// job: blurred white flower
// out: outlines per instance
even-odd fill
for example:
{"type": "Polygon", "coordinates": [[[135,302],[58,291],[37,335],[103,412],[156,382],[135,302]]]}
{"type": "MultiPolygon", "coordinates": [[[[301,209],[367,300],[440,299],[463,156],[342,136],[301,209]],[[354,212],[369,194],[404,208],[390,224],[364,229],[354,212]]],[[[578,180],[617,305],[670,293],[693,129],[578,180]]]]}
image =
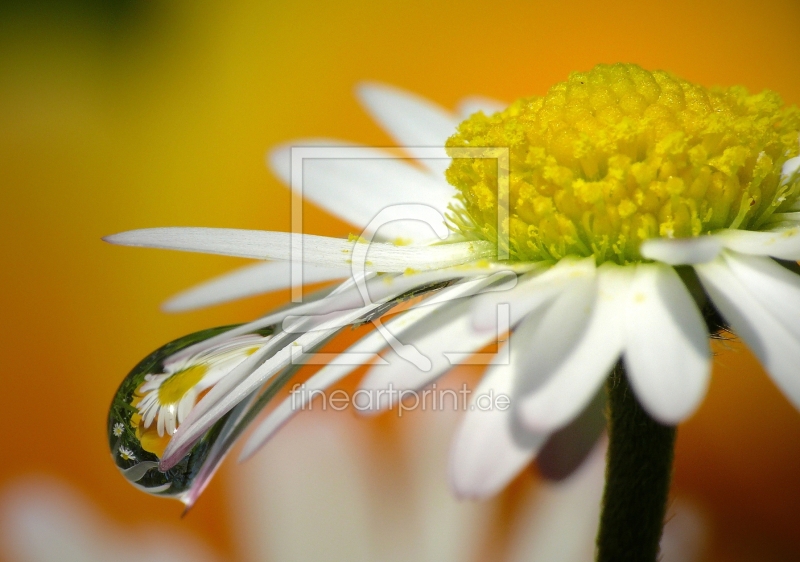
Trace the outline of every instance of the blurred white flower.
{"type": "Polygon", "coordinates": [[[7,562],[187,562],[215,562],[220,559],[209,552],[209,548],[187,533],[179,525],[143,524],[128,526],[113,523],[86,498],[68,485],[50,477],[28,476],[7,485],[0,495],[0,553],[7,562]]]}
{"type": "MultiPolygon", "coordinates": [[[[389,450],[371,435],[374,430],[346,413],[314,411],[298,418],[274,439],[265,453],[238,469],[237,477],[229,480],[239,545],[247,561],[320,560],[351,562],[369,561],[467,562],[491,559],[497,562],[592,562],[603,488],[605,440],[593,450],[585,464],[561,482],[542,482],[532,489],[522,488],[522,497],[502,554],[497,535],[493,536],[493,523],[503,518],[504,502],[460,502],[451,496],[442,477],[447,469],[447,443],[458,420],[454,412],[412,412],[402,426],[389,450]]],[[[705,521],[693,506],[680,498],[672,505],[662,540],[662,562],[689,562],[701,559],[706,537],[705,521]]]]}
{"type": "MultiPolygon", "coordinates": [[[[237,561],[248,562],[279,562],[315,560],[330,562],[476,562],[487,559],[487,552],[495,562],[591,562],[593,556],[603,484],[604,440],[594,449],[585,465],[559,483],[544,482],[533,488],[522,488],[518,514],[507,538],[507,554],[498,553],[502,539],[492,535],[495,521],[504,519],[503,502],[459,502],[449,493],[443,477],[447,469],[446,445],[459,418],[455,412],[411,412],[394,434],[397,440],[388,448],[373,427],[345,412],[310,412],[294,421],[271,442],[268,453],[243,466],[227,479],[229,509],[219,514],[230,519],[237,561]]],[[[220,560],[200,538],[189,535],[179,524],[115,524],[86,498],[66,484],[50,478],[30,476],[10,484],[0,492],[0,557],[8,562],[215,562],[220,560]]],[[[674,503],[662,540],[662,562],[691,562],[700,558],[706,537],[705,522],[696,510],[680,499],[674,503]]]]}

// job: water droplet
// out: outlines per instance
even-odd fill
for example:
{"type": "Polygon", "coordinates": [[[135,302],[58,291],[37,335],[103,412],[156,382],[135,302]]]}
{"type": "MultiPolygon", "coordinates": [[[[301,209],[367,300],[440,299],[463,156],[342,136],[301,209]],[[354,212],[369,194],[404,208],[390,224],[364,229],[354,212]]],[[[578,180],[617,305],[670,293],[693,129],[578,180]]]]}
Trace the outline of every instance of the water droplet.
{"type": "Polygon", "coordinates": [[[224,416],[201,438],[178,464],[163,473],[158,467],[159,460],[172,435],[196,402],[208,390],[268,340],[273,328],[267,328],[243,335],[233,337],[209,348],[184,357],[175,357],[176,353],[232,329],[237,326],[226,326],[193,333],[166,344],[143,359],[123,380],[112,401],[107,424],[109,444],[114,462],[121,472],[134,486],[148,493],[181,499],[187,494],[209,455],[214,444],[220,436],[229,415],[224,416]]]}

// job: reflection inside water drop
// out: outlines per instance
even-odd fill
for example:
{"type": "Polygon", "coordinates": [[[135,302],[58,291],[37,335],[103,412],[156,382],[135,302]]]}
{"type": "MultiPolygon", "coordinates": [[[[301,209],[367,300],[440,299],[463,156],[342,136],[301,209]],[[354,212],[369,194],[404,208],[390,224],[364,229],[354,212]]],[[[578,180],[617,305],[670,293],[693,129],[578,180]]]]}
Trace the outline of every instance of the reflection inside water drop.
{"type": "Polygon", "coordinates": [[[175,340],[161,347],[142,360],[123,380],[112,401],[108,419],[109,444],[115,463],[122,473],[134,486],[149,493],[181,499],[188,491],[221,434],[230,430],[225,426],[232,413],[225,415],[200,439],[180,462],[165,472],[159,471],[158,464],[168,443],[199,399],[248,357],[258,350],[271,338],[272,327],[229,338],[206,349],[199,348],[196,352],[177,354],[193,345],[228,331],[236,326],[226,326],[197,332],[175,340]]]}

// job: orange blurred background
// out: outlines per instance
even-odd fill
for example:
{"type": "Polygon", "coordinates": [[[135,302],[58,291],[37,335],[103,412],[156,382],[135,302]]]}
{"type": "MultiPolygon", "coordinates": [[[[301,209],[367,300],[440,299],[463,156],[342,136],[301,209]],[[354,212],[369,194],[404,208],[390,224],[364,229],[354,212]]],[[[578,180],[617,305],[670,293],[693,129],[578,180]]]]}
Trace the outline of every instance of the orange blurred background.
{"type": "MultiPolygon", "coordinates": [[[[114,3],[83,1],[66,8],[55,2],[5,3],[0,8],[0,220],[2,252],[2,372],[0,378],[0,489],[28,473],[51,474],[71,483],[122,525],[153,521],[176,525],[182,506],[135,491],[109,461],[105,431],[106,410],[121,378],[146,354],[171,339],[202,328],[245,320],[288,299],[288,291],[180,316],[161,313],[158,304],[177,291],[245,262],[236,259],[113,247],[99,241],[102,235],[140,227],[186,225],[288,230],[290,195],[263,165],[267,148],[293,138],[329,136],[384,147],[391,140],[359,109],[352,86],[362,79],[384,81],[421,94],[449,108],[468,93],[508,100],[543,92],[574,70],[587,70],[599,62],[635,62],[649,69],[664,69],[705,85],[741,84],[752,90],[774,89],[790,104],[800,103],[800,80],[796,62],[800,9],[798,0],[677,0],[668,5],[629,0],[598,3],[582,0],[543,0],[380,3],[356,0],[332,2],[114,3]]],[[[700,411],[679,429],[674,490],[692,499],[711,521],[710,561],[800,560],[800,414],[780,395],[751,354],[735,343],[718,346],[712,387],[700,411]]],[[[230,462],[181,526],[206,540],[224,559],[242,559],[227,513],[225,479],[236,479],[238,468],[230,462]]],[[[304,219],[307,233],[346,235],[350,227],[309,206],[304,219]]],[[[388,435],[403,422],[362,419],[388,435]]],[[[527,483],[517,482],[505,496],[527,483]]]]}

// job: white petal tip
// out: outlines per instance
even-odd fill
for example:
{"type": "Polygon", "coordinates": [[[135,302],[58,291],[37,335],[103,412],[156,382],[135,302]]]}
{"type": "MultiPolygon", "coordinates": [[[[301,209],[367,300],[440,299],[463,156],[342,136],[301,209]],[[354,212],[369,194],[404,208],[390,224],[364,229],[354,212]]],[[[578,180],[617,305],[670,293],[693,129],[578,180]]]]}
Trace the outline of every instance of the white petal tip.
{"type": "Polygon", "coordinates": [[[130,237],[127,236],[131,232],[136,232],[134,231],[127,231],[129,232],[124,232],[105,236],[100,239],[107,243],[118,245],[126,245],[126,239],[130,237]]]}
{"type": "Polygon", "coordinates": [[[461,118],[466,118],[479,111],[481,111],[488,116],[492,115],[505,109],[508,105],[507,103],[497,100],[480,96],[470,96],[461,100],[457,105],[456,112],[461,118]]]}
{"type": "Polygon", "coordinates": [[[153,247],[159,247],[163,241],[166,235],[167,237],[179,229],[175,227],[157,227],[155,228],[145,228],[126,231],[102,237],[103,241],[115,245],[153,247]]]}
{"type": "Polygon", "coordinates": [[[118,245],[163,248],[170,248],[170,242],[176,238],[180,237],[182,233],[187,231],[212,230],[210,229],[173,227],[154,227],[126,231],[102,237],[102,240],[108,243],[118,245]]]}
{"type": "MultiPolygon", "coordinates": [[[[357,415],[364,417],[373,417],[383,413],[392,408],[397,406],[397,401],[395,397],[396,390],[392,390],[392,394],[389,396],[389,389],[394,386],[394,381],[387,380],[382,371],[373,366],[371,370],[364,378],[359,386],[356,396],[360,396],[363,398],[358,403],[354,402],[354,409],[357,415]]],[[[385,361],[381,364],[387,364],[385,361]]]]}
{"type": "Polygon", "coordinates": [[[470,410],[456,435],[450,452],[449,469],[449,484],[454,494],[460,499],[486,499],[498,493],[510,483],[527,466],[531,463],[546,440],[547,435],[537,435],[504,428],[505,422],[512,422],[508,416],[490,416],[496,419],[479,420],[475,417],[484,415],[470,410]],[[518,442],[516,437],[521,438],[522,442],[518,442]]]}
{"type": "Polygon", "coordinates": [[[498,494],[517,477],[520,472],[534,460],[535,454],[526,454],[522,460],[518,458],[509,463],[503,463],[503,459],[500,459],[500,467],[491,467],[479,461],[465,462],[460,465],[456,465],[456,461],[452,456],[449,473],[449,486],[454,496],[459,500],[468,500],[477,501],[489,499],[498,494]]]}
{"type": "Polygon", "coordinates": [[[199,307],[193,306],[182,299],[169,299],[161,304],[159,308],[162,312],[171,314],[176,313],[186,312],[194,309],[199,307]]]}
{"type": "Polygon", "coordinates": [[[265,163],[268,169],[280,180],[288,185],[290,181],[290,170],[291,166],[290,155],[290,147],[287,145],[281,145],[267,151],[265,158],[265,163]]]}
{"type": "Polygon", "coordinates": [[[457,500],[462,501],[478,501],[488,499],[494,496],[500,491],[501,487],[494,485],[489,485],[485,482],[459,481],[452,477],[450,478],[450,487],[451,491],[457,500]]]}
{"type": "Polygon", "coordinates": [[[549,434],[560,430],[567,426],[573,418],[565,419],[561,416],[550,415],[542,408],[537,404],[528,406],[524,402],[519,412],[519,421],[524,428],[534,433],[541,434],[549,434]]]}
{"type": "Polygon", "coordinates": [[[700,403],[698,402],[689,406],[683,405],[679,407],[668,409],[662,407],[656,408],[645,404],[643,407],[652,418],[661,424],[667,426],[676,426],[685,421],[695,413],[699,407],[700,403]]]}
{"type": "Polygon", "coordinates": [[[800,259],[800,228],[795,223],[787,226],[765,231],[749,231],[733,230],[721,231],[717,234],[726,248],[743,254],[769,256],[780,259],[793,261],[800,259]]]}
{"type": "Polygon", "coordinates": [[[321,138],[305,138],[295,139],[275,146],[268,150],[265,155],[265,162],[268,169],[280,180],[291,188],[291,178],[292,148],[309,147],[325,147],[350,146],[349,143],[333,139],[319,137],[321,138]]]}
{"type": "Polygon", "coordinates": [[[249,460],[261,447],[255,447],[247,443],[237,458],[237,463],[243,463],[249,460]]]}
{"type": "Polygon", "coordinates": [[[400,93],[400,90],[386,84],[376,81],[365,80],[356,84],[355,89],[355,93],[358,99],[367,104],[373,96],[385,93],[391,94],[400,93]]]}

